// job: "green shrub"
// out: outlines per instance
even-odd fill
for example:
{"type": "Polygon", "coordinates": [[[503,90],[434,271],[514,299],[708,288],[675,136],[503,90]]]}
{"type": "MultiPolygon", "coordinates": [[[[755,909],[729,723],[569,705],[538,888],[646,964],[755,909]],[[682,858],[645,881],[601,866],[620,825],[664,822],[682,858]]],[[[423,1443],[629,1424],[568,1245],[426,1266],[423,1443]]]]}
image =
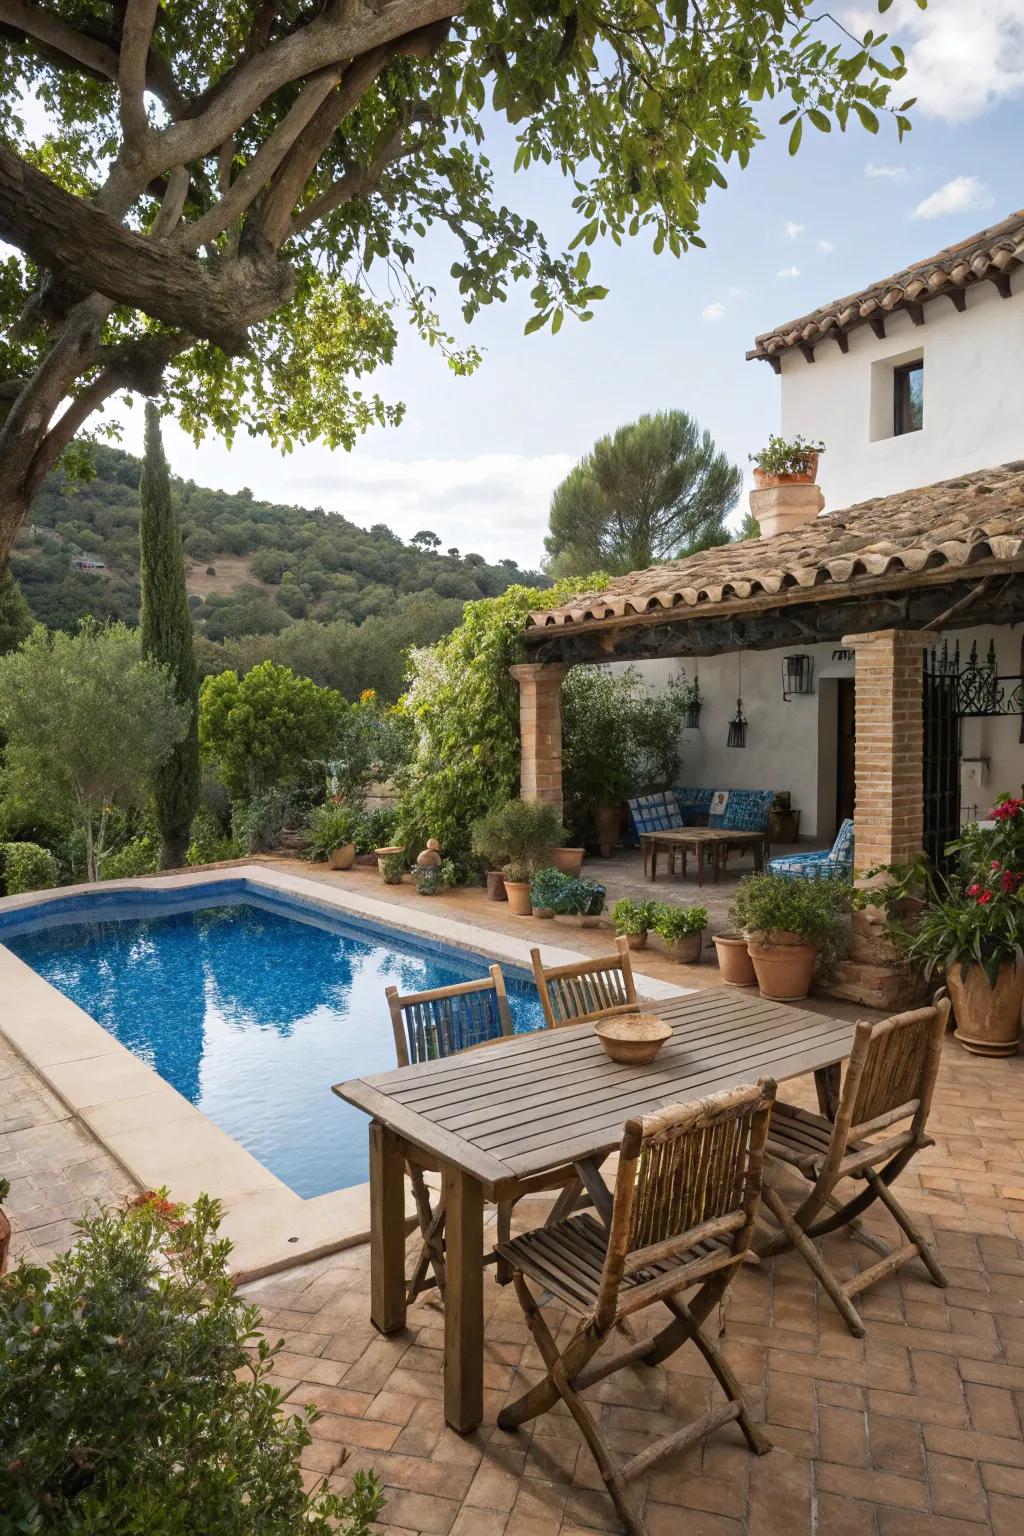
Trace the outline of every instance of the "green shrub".
{"type": "Polygon", "coordinates": [[[103,859],[100,871],[100,879],[107,880],[133,877],[153,873],[160,868],[160,846],[150,834],[144,834],[131,839],[115,852],[103,859]]]}
{"type": "Polygon", "coordinates": [[[749,933],[769,934],[773,931],[794,933],[805,942],[816,945],[821,959],[827,964],[840,956],[848,945],[849,930],[843,915],[851,910],[852,886],[844,881],[792,880],[765,872],[749,876],[741,881],[729,914],[731,923],[740,930],[749,933]]]}
{"type": "Polygon", "coordinates": [[[657,904],[653,926],[654,931],[668,943],[673,943],[685,937],[701,933],[707,927],[709,914],[707,907],[695,906],[687,908],[664,904],[657,904]]]}
{"type": "Polygon", "coordinates": [[[0,1285],[0,1415],[4,1449],[0,1459],[0,1524],[11,1531],[103,1533],[107,1536],[295,1536],[325,1536],[339,1524],[346,1536],[364,1536],[383,1500],[375,1479],[356,1473],[354,1493],[344,1499],[325,1491],[305,1493],[298,1457],[312,1439],[304,1421],[282,1409],[281,1392],[269,1382],[277,1349],[259,1335],[260,1313],[238,1295],[226,1266],[230,1245],[217,1238],[218,1207],[205,1195],[188,1211],[150,1193],[120,1213],[102,1213],[83,1223],[80,1240],[47,1270],[23,1264],[0,1285]]]}
{"type": "Polygon", "coordinates": [[[277,788],[264,791],[254,795],[246,801],[236,802],[232,810],[232,835],[244,854],[251,854],[274,851],[293,805],[291,797],[284,789],[277,788]]]}
{"type": "Polygon", "coordinates": [[[0,845],[0,861],[7,894],[14,895],[57,887],[59,874],[57,860],[49,850],[30,842],[10,842],[0,845]]]}
{"type": "Polygon", "coordinates": [[[202,809],[194,819],[192,827],[192,840],[187,850],[186,861],[189,866],[210,864],[238,858],[242,853],[242,848],[234,838],[226,833],[217,817],[209,809],[202,809]]]}
{"type": "Polygon", "coordinates": [[[388,807],[380,807],[362,812],[356,827],[355,840],[358,854],[373,853],[377,847],[391,846],[394,842],[398,820],[398,811],[388,807]]]}
{"type": "Polygon", "coordinates": [[[401,883],[405,872],[405,856],[401,853],[384,855],[380,862],[382,877],[385,884],[393,885],[401,883]]]}
{"type": "Polygon", "coordinates": [[[530,892],[532,907],[536,910],[551,910],[559,914],[565,910],[564,904],[568,887],[573,884],[573,877],[552,866],[540,869],[533,875],[530,892]]]}
{"type": "Polygon", "coordinates": [[[557,808],[547,803],[518,800],[509,800],[495,806],[472,825],[471,838],[472,851],[487,863],[490,869],[514,867],[528,871],[525,878],[529,878],[533,871],[549,862],[556,848],[563,844],[565,834],[557,808]]]}
{"type": "Polygon", "coordinates": [[[652,929],[655,925],[659,904],[654,902],[636,902],[629,898],[622,898],[614,904],[611,915],[615,926],[616,933],[620,935],[634,936],[646,933],[652,929]]]}

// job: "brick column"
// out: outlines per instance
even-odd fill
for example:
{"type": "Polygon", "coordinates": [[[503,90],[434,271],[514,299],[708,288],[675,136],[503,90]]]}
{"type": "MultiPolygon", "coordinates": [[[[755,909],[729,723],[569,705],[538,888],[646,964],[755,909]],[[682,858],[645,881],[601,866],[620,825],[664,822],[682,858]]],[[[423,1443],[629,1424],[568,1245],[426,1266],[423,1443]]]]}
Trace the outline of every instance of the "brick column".
{"type": "Polygon", "coordinates": [[[903,863],[922,850],[923,841],[922,769],[923,763],[923,650],[935,642],[935,635],[924,631],[885,630],[844,637],[842,644],[856,651],[855,862],[860,871],[882,863],[903,863]]]}
{"type": "Polygon", "coordinates": [[[521,795],[524,800],[548,802],[562,807],[562,745],[560,699],[561,683],[569,668],[566,664],[517,664],[509,669],[520,688],[521,767],[521,795]]]}

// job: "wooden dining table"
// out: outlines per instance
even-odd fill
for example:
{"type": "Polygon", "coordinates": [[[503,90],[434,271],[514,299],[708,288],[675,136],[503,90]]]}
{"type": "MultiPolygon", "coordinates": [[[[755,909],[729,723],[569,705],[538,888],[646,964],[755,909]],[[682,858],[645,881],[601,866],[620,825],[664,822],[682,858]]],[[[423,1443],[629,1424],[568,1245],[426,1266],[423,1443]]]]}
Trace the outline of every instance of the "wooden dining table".
{"type": "Polygon", "coordinates": [[[332,1091],[371,1116],[369,1132],[371,1207],[371,1321],[386,1335],[405,1326],[406,1162],[440,1173],[445,1203],[444,1408],[447,1424],[463,1434],[477,1427],[483,1416],[484,1202],[514,1199],[550,1182],[553,1170],[578,1171],[588,1185],[599,1162],[618,1147],[626,1120],[672,1103],[684,1102],[767,1076],[779,1082],[814,1072],[822,1111],[835,1108],[840,1067],[851,1047],[853,1024],[765,999],[742,990],[719,986],[657,1003],[657,1013],[672,1026],[672,1035],[653,1063],[643,1066],[616,1065],[605,1054],[591,1024],[546,1029],[479,1050],[338,1084],[332,1091]]]}

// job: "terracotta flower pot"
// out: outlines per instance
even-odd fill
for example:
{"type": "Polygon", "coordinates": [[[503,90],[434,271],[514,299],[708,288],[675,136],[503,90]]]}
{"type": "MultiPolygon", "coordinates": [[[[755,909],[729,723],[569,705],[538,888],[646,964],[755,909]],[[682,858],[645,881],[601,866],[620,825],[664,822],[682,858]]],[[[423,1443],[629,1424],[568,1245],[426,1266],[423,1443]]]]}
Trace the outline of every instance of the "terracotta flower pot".
{"type": "Polygon", "coordinates": [[[946,976],[956,1022],[955,1038],[971,1053],[989,1056],[1008,1056],[1017,1054],[1021,1035],[1021,1015],[1024,1004],[1024,966],[1007,961],[1001,967],[993,988],[984,969],[978,964],[950,966],[946,976]]]}
{"type": "Polygon", "coordinates": [[[517,916],[528,917],[532,915],[532,905],[530,893],[530,882],[518,882],[505,879],[504,884],[511,914],[517,916]]]}
{"type": "Polygon", "coordinates": [[[673,941],[666,943],[666,952],[669,958],[679,964],[694,964],[700,961],[703,944],[703,929],[698,933],[685,935],[673,941]]]}
{"type": "Polygon", "coordinates": [[[582,847],[578,848],[563,847],[555,850],[553,854],[553,866],[561,872],[575,877],[580,874],[585,851],[582,847]]]}
{"type": "Polygon", "coordinates": [[[604,858],[611,858],[619,837],[620,827],[620,814],[618,806],[605,806],[597,809],[595,813],[595,826],[600,855],[604,858]]]}
{"type": "Polygon", "coordinates": [[[487,899],[494,901],[503,901],[507,900],[504,878],[500,870],[495,871],[488,871],[486,875],[486,889],[487,899]]]}
{"type": "Polygon", "coordinates": [[[753,475],[756,488],[763,489],[794,484],[815,484],[818,469],[819,455],[815,453],[807,455],[805,470],[785,473],[768,473],[755,465],[753,475]]]}
{"type": "Polygon", "coordinates": [[[747,942],[745,935],[733,932],[724,932],[713,936],[723,983],[730,985],[743,987],[754,986],[756,979],[753,964],[748,953],[747,942]]]}
{"type": "Polygon", "coordinates": [[[403,853],[403,848],[396,846],[383,846],[374,850],[379,872],[382,877],[386,879],[386,865],[388,860],[394,856],[403,853]]]}
{"type": "Polygon", "coordinates": [[[355,862],[356,852],[355,843],[349,842],[332,849],[328,852],[328,863],[330,868],[334,870],[349,870],[355,862]]]}
{"type": "Polygon", "coordinates": [[[632,933],[625,935],[629,949],[633,951],[643,950],[647,946],[648,938],[648,930],[637,933],[632,933]]]}
{"type": "Polygon", "coordinates": [[[784,1001],[798,1000],[806,997],[810,990],[817,950],[815,944],[782,942],[766,943],[762,941],[763,936],[752,937],[748,937],[748,952],[752,962],[761,996],[771,1000],[784,1001]]]}

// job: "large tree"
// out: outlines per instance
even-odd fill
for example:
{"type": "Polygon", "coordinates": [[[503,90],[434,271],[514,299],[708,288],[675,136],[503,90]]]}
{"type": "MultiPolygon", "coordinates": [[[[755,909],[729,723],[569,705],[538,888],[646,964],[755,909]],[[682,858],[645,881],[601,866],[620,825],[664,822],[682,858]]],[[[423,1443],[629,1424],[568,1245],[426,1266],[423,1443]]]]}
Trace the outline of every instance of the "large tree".
{"type": "Polygon", "coordinates": [[[112,394],[165,389],[187,431],[261,432],[283,447],[316,437],[347,446],[363,427],[401,414],[354,383],[394,352],[397,304],[405,300],[417,329],[464,371],[477,354],[457,347],[433,313],[433,292],[415,278],[415,251],[432,226],[443,226],[459,247],[452,269],[466,320],[521,278],[530,281],[536,313],[526,328],[559,327],[567,312],[586,317],[604,290],[590,281],[588,244],[644,231],[657,251],[699,243],[699,209],[731,161],[743,167],[762,132],[757,115],[765,97],[781,97],[794,150],[806,121],[824,131],[854,115],[875,132],[880,110],[892,111],[901,134],[908,121],[888,95],[904,71],[898,50],[879,37],[855,38],[807,0],[505,0],[139,0],[0,0],[0,237],[17,248],[0,270],[0,563],[44,475],[112,394]],[[537,225],[497,202],[481,139],[486,104],[515,126],[517,169],[540,160],[568,178],[578,229],[568,252],[552,252],[537,225]],[[51,131],[34,140],[22,119],[26,97],[42,108],[51,131]]]}
{"type": "Polygon", "coordinates": [[[645,416],[601,438],[554,491],[545,546],[553,573],[568,576],[597,568],[616,573],[639,569],[730,539],[723,520],[737,502],[743,475],[716,447],[712,438],[684,411],[667,411],[645,416]]]}
{"type": "Polygon", "coordinates": [[[172,499],[169,471],[161,440],[159,412],[153,402],[146,401],[145,451],[140,481],[140,516],[141,634],[143,654],[164,665],[173,682],[177,701],[189,711],[186,735],[155,769],[153,784],[155,808],[162,841],[161,867],[176,868],[184,865],[194,816],[199,805],[200,783],[198,728],[198,679],[180,530],[172,499]]]}

